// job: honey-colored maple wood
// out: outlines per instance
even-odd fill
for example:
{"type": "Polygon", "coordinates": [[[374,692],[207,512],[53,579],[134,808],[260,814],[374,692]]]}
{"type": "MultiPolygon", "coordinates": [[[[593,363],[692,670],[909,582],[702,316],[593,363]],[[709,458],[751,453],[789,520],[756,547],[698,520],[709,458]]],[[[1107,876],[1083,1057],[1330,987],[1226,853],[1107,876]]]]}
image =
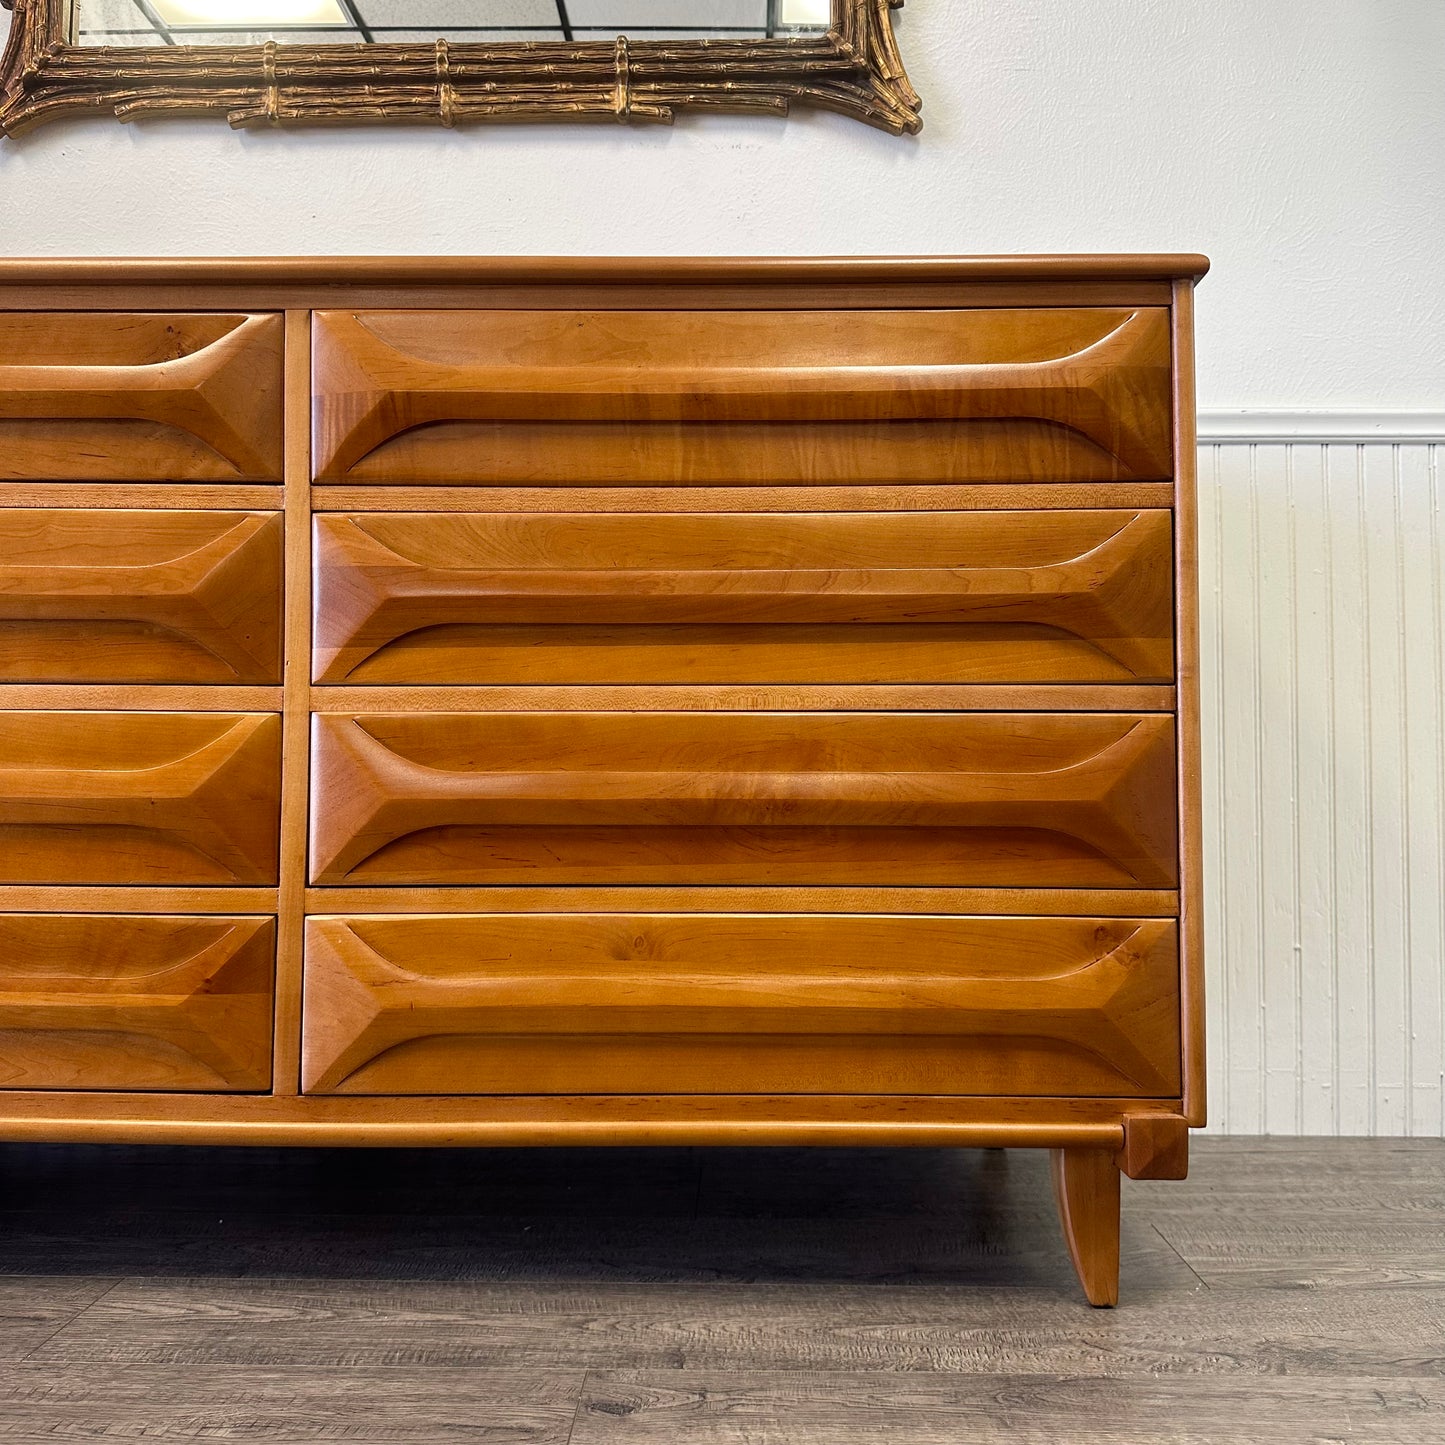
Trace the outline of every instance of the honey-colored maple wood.
{"type": "MultiPolygon", "coordinates": [[[[122,491],[109,482],[0,482],[0,509],[113,509],[121,502],[127,510],[192,511],[279,511],[285,503],[281,486],[213,483],[128,483],[122,491]]],[[[1140,504],[1168,505],[1167,497],[1151,503],[1140,497],[1140,504]]]]}
{"type": "Polygon", "coordinates": [[[27,1091],[0,1091],[0,1139],[34,1141],[337,1146],[502,1147],[669,1145],[750,1145],[940,1147],[1122,1148],[1124,1114],[1177,1111],[1177,1102],[1122,1098],[846,1094],[486,1095],[423,1096],[187,1094],[27,1091]]]}
{"type": "Polygon", "coordinates": [[[276,881],[280,746],[280,720],[273,714],[180,713],[0,712],[0,881],[11,883],[175,884],[196,883],[272,883],[276,881]]]}
{"type": "Polygon", "coordinates": [[[287,580],[285,606],[285,696],[283,716],[283,780],[281,804],[281,873],[278,903],[278,942],[274,1087],[279,1096],[294,1096],[300,1089],[300,1057],[303,935],[307,876],[307,824],[310,802],[310,669],[312,606],[310,488],[310,311],[292,310],[286,313],[286,436],[287,580]]]}
{"type": "MultiPolygon", "coordinates": [[[[1043,684],[790,684],[694,685],[673,683],[632,686],[543,684],[515,686],[369,685],[315,685],[310,692],[311,710],[317,714],[440,712],[889,712],[912,711],[957,712],[1043,711],[1050,712],[1173,712],[1176,694],[1171,686],[1116,684],[1055,685],[1043,684]]],[[[230,692],[265,692],[261,689],[226,689],[230,692]]]]}
{"type": "Polygon", "coordinates": [[[443,916],[311,918],[307,926],[304,1080],[307,1091],[394,1094],[779,1090],[814,1093],[1178,1094],[1177,958],[1172,920],[594,914],[443,916]]]}
{"type": "Polygon", "coordinates": [[[1205,963],[1201,714],[1199,670],[1197,472],[1193,286],[1176,283],[1174,299],[1175,396],[1174,405],[1175,448],[1178,458],[1175,506],[1177,533],[1176,586],[1179,766],[1181,870],[1181,981],[1185,1027],[1184,1117],[1192,1128],[1207,1123],[1204,987],[1205,963]]]}
{"type": "Polygon", "coordinates": [[[264,917],[201,917],[0,913],[0,1089],[262,1090],[270,1086],[272,973],[275,945],[274,920],[264,917]]]}
{"type": "MultiPolygon", "coordinates": [[[[182,885],[178,886],[5,884],[3,899],[7,910],[18,912],[82,914],[275,914],[277,910],[277,887],[251,886],[182,885]]],[[[1108,904],[1109,912],[1123,916],[1146,916],[1150,913],[1173,913],[1167,905],[1144,908],[1143,901],[1161,896],[1156,894],[1115,894],[1105,895],[1114,901],[1108,904]]],[[[367,907],[364,902],[355,905],[360,909],[367,907]]]]}
{"type": "Polygon", "coordinates": [[[272,315],[155,313],[131,314],[0,312],[0,480],[107,481],[279,481],[281,474],[281,317],[272,315]]]}
{"type": "Polygon", "coordinates": [[[607,912],[612,913],[745,913],[910,914],[1140,918],[1178,916],[1178,895],[1174,890],[1062,889],[977,889],[915,886],[783,887],[711,886],[692,883],[668,886],[479,886],[318,887],[307,890],[307,909],[310,914],[515,913],[607,912]]]}
{"type": "MultiPolygon", "coordinates": [[[[474,310],[482,297],[493,306],[496,291],[526,288],[530,304],[538,304],[531,288],[543,288],[565,309],[570,297],[598,290],[625,296],[661,293],[670,300],[678,287],[713,298],[748,296],[761,287],[780,308],[800,291],[826,295],[838,310],[868,305],[880,289],[975,286],[975,304],[1057,304],[1057,287],[1072,293],[1097,284],[1158,287],[1151,299],[1167,306],[1172,283],[1202,280],[1209,270],[1209,258],[1197,253],[1013,253],[996,254],[665,256],[286,255],[255,257],[0,257],[0,287],[15,286],[30,294],[58,287],[70,293],[98,288],[111,308],[123,310],[137,291],[148,289],[174,297],[192,292],[211,297],[237,290],[249,297],[288,287],[305,296],[307,309],[323,302],[352,305],[358,289],[417,299],[444,289],[448,304],[474,310]]],[[[6,304],[24,310],[18,299],[6,304]]]]}
{"type": "Polygon", "coordinates": [[[316,883],[549,882],[832,883],[1171,887],[1177,875],[1173,723],[1168,717],[1109,714],[521,714],[319,715],[314,723],[311,876],[316,883]]]}
{"type": "MultiPolygon", "coordinates": [[[[1016,483],[816,485],[597,486],[584,489],[565,485],[506,486],[349,484],[321,483],[311,489],[314,513],[458,513],[547,515],[556,513],[689,514],[840,512],[910,512],[989,511],[1170,510],[1174,499],[1173,482],[1117,483],[1062,482],[1016,483]]],[[[230,493],[265,489],[231,488],[230,493]]]]}
{"type": "Polygon", "coordinates": [[[316,677],[322,682],[384,683],[1090,682],[1170,680],[1173,672],[1170,513],[1093,511],[762,515],[327,515],[316,518],[316,677]]]}
{"type": "Polygon", "coordinates": [[[1129,1115],[1124,1119],[1125,1135],[1124,1146],[1117,1157],[1116,1162],[1121,1172],[1133,1179],[1184,1179],[1188,1173],[1189,1148],[1188,1143],[1189,1127],[1183,1115],[1129,1115]]]}
{"type": "MultiPolygon", "coordinates": [[[[0,711],[170,712],[182,713],[270,712],[281,708],[283,691],[280,686],[182,685],[118,683],[14,684],[0,683],[0,711]]],[[[1134,695],[1134,689],[1119,689],[1120,695],[1134,695]]]]}
{"type": "Polygon", "coordinates": [[[0,261],[0,377],[0,656],[37,675],[0,682],[0,874],[0,919],[39,914],[114,945],[74,948],[123,991],[137,980],[127,927],[263,926],[275,1000],[237,961],[220,974],[244,983],[246,1025],[166,964],[130,1019],[167,1019],[237,1064],[228,1078],[105,1073],[159,1057],[145,1032],[55,1049],[26,1035],[27,1076],[0,1090],[0,1138],[325,1144],[1007,1144],[1062,1149],[1060,1207],[1090,1293],[1107,1296],[1119,1174],[1178,1177],[1203,1106],[1191,296],[1201,257],[855,259],[0,261]],[[244,675],[274,653],[203,621],[167,633],[147,610],[215,600],[222,598],[285,636],[283,670],[244,675]],[[206,550],[260,517],[264,525],[204,580],[206,550]]]}
{"type": "Polygon", "coordinates": [[[1169,312],[1163,307],[862,312],[317,312],[314,343],[314,467],[322,482],[647,484],[1157,480],[1171,476],[1169,312]]]}
{"type": "Polygon", "coordinates": [[[1104,1148],[1055,1148],[1052,1158],[1056,1200],[1067,1247],[1088,1302],[1097,1307],[1115,1307],[1119,1297],[1120,1216],[1120,1173],[1110,1152],[1104,1148]]]}
{"type": "Polygon", "coordinates": [[[281,677],[282,520],[280,515],[254,512],[81,509],[0,509],[0,681],[28,683],[280,683],[281,677]]]}

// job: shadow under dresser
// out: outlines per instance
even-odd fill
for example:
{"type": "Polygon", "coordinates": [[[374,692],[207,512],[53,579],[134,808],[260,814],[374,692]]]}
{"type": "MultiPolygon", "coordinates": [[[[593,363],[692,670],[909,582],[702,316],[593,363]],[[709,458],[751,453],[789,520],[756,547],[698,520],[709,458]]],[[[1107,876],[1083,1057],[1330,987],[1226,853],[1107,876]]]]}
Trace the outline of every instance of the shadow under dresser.
{"type": "Polygon", "coordinates": [[[1189,1127],[1204,1121],[1191,305],[1200,256],[1105,256],[863,260],[528,260],[14,261],[0,263],[0,1139],[364,1145],[853,1144],[1050,1148],[1065,1238],[1090,1301],[1117,1299],[1120,1177],[1182,1178],[1189,1127]]]}

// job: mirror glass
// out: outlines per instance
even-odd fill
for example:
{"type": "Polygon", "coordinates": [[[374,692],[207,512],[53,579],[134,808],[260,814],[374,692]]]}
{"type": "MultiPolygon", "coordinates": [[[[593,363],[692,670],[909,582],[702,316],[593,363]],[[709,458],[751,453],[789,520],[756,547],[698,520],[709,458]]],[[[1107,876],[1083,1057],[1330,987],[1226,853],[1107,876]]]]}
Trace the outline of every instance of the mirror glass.
{"type": "Polygon", "coordinates": [[[76,43],[95,46],[252,45],[271,40],[293,44],[430,43],[440,38],[459,43],[609,41],[623,34],[635,41],[674,39],[762,39],[821,35],[829,29],[832,0],[75,0],[76,43]]]}

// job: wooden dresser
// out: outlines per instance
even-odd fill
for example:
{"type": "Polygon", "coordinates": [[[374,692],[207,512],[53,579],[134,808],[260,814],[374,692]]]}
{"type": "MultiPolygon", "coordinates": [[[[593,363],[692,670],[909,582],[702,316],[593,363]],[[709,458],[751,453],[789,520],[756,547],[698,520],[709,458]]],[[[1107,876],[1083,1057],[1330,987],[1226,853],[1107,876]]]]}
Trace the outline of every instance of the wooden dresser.
{"type": "Polygon", "coordinates": [[[1204,1121],[1198,801],[1191,302],[1200,256],[885,260],[0,262],[0,1139],[286,1144],[868,1144],[1050,1147],[1065,1236],[1091,1302],[1117,1298],[1119,1177],[1182,1177],[1189,1127],[1204,1121]]]}

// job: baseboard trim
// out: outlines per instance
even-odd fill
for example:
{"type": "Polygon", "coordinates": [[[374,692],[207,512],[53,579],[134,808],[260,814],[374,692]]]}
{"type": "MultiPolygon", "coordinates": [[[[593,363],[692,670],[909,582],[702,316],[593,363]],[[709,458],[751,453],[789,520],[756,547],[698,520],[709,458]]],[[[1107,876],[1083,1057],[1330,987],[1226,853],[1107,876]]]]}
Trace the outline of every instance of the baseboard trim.
{"type": "Polygon", "coordinates": [[[1445,411],[1383,411],[1316,409],[1282,410],[1263,409],[1203,410],[1199,417],[1199,441],[1206,444],[1422,444],[1445,443],[1445,411]]]}

